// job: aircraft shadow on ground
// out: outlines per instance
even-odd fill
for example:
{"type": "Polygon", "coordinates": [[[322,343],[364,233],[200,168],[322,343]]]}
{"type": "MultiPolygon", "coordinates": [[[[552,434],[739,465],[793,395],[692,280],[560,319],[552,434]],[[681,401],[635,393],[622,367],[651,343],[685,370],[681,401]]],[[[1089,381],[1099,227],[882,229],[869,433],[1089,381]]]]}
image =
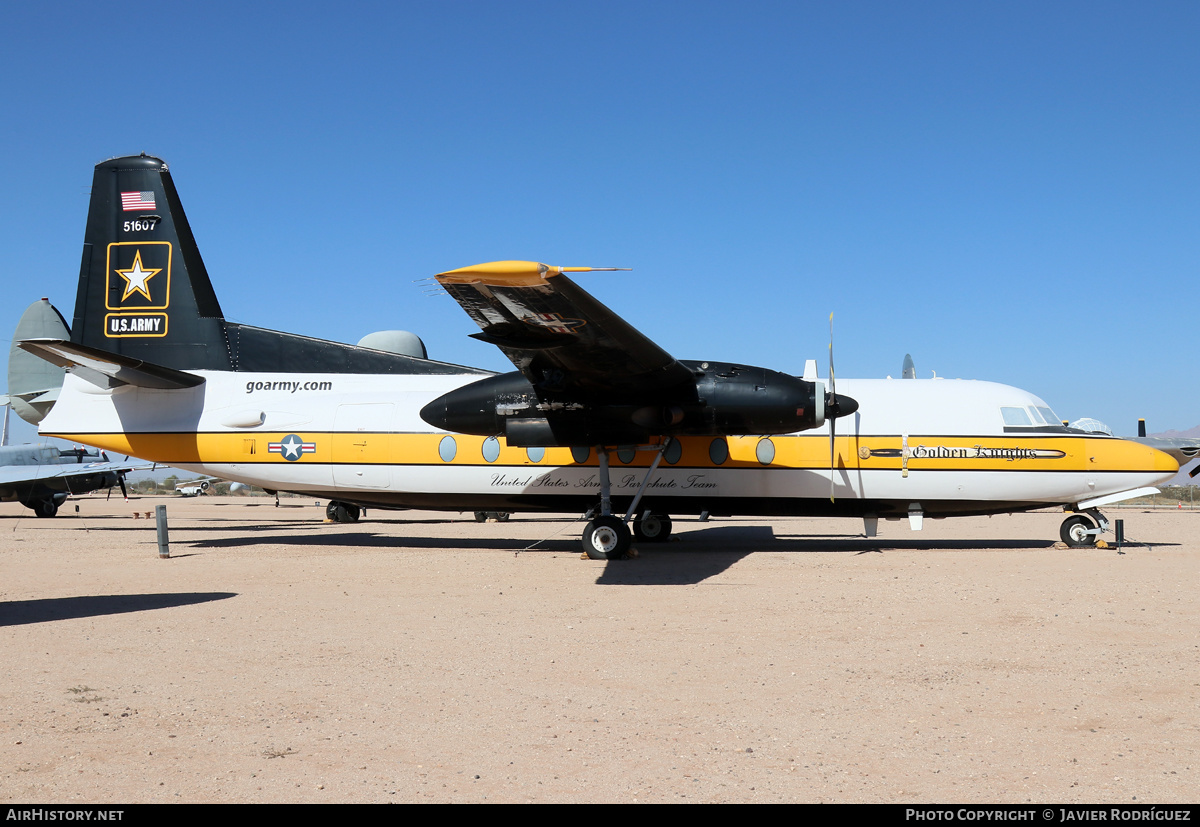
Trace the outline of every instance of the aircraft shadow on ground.
{"type": "Polygon", "coordinates": [[[679,533],[669,544],[642,544],[638,546],[640,557],[634,561],[613,561],[596,581],[602,585],[648,585],[695,584],[724,571],[751,553],[838,553],[856,555],[894,551],[1051,550],[1056,541],[1044,539],[1000,539],[969,540],[893,539],[850,537],[843,535],[776,535],[771,526],[736,525],[708,527],[679,533]]]}
{"type": "Polygon", "coordinates": [[[514,539],[500,536],[468,538],[425,537],[355,532],[357,533],[307,535],[285,534],[270,536],[236,537],[189,541],[179,541],[179,545],[197,549],[233,548],[271,544],[320,547],[455,550],[580,553],[579,540],[559,538],[545,541],[534,541],[527,539],[514,539]]]}
{"type": "Polygon", "coordinates": [[[178,607],[235,597],[236,593],[215,592],[211,593],[178,593],[119,595],[103,595],[0,602],[0,627],[85,618],[178,607]]]}

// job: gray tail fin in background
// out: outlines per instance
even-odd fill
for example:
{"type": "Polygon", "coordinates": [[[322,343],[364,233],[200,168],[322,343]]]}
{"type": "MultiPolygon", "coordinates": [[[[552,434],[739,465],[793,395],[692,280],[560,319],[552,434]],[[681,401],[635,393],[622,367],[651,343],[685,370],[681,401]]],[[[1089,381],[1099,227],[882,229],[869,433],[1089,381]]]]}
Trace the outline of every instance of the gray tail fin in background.
{"type": "Polygon", "coordinates": [[[45,297],[29,306],[23,313],[15,331],[10,351],[7,372],[9,402],[13,410],[24,420],[36,426],[47,413],[57,399],[64,379],[63,369],[20,348],[17,343],[26,339],[69,339],[69,330],[61,314],[45,297]]]}

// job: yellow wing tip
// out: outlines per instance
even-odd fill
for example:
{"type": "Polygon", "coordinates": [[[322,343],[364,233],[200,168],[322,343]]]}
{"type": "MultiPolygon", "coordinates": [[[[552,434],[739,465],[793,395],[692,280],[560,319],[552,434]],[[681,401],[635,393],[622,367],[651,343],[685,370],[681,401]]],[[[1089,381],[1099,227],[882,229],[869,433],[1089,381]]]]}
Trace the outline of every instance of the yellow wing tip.
{"type": "Polygon", "coordinates": [[[565,272],[587,272],[597,270],[614,270],[627,268],[557,267],[533,261],[506,260],[479,264],[439,273],[435,277],[441,284],[481,284],[495,286],[527,286],[539,283],[543,280],[565,272]]]}

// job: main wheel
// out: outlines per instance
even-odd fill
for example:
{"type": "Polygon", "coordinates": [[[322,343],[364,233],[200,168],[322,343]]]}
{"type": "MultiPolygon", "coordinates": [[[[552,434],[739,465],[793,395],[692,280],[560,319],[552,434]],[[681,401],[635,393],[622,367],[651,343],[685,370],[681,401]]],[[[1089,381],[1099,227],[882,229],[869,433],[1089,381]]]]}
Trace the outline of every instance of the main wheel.
{"type": "Polygon", "coordinates": [[[58,504],[52,499],[48,498],[34,503],[31,507],[39,518],[49,518],[53,517],[57,514],[58,504]]]}
{"type": "Polygon", "coordinates": [[[582,536],[582,542],[585,553],[590,559],[601,560],[609,560],[622,559],[627,556],[632,540],[629,530],[621,519],[614,516],[599,516],[587,523],[582,536]]]}
{"type": "Polygon", "coordinates": [[[1098,535],[1087,533],[1096,527],[1094,522],[1086,516],[1075,515],[1065,519],[1060,528],[1060,536],[1063,542],[1072,547],[1085,547],[1094,546],[1098,535]]]}
{"type": "Polygon", "coordinates": [[[634,522],[633,533],[640,541],[655,542],[665,542],[669,539],[672,529],[672,521],[668,515],[657,514],[647,511],[643,511],[634,522]]]}
{"type": "Polygon", "coordinates": [[[355,505],[338,501],[331,501],[326,508],[327,518],[334,522],[343,523],[350,523],[355,522],[359,519],[360,512],[359,508],[355,505]]]}

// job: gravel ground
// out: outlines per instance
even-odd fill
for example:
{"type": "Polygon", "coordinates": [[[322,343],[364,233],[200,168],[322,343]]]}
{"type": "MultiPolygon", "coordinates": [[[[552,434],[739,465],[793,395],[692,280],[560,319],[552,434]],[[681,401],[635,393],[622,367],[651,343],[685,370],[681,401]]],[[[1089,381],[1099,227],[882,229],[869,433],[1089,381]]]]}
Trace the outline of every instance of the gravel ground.
{"type": "Polygon", "coordinates": [[[1168,803],[1200,800],[1200,612],[1197,599],[1200,512],[1111,511],[1138,545],[1118,551],[1055,548],[1061,513],[928,521],[918,534],[903,523],[881,523],[881,536],[868,542],[852,519],[676,520],[677,542],[642,546],[640,559],[607,563],[579,559],[579,522],[518,514],[508,523],[476,524],[469,515],[370,511],[358,525],[327,524],[312,500],[138,498],[130,503],[85,496],[48,521],[15,504],[0,504],[0,801],[57,803],[220,802],[1039,802],[1168,803]],[[158,559],[153,521],[129,516],[168,504],[172,558],[158,559]]]}

